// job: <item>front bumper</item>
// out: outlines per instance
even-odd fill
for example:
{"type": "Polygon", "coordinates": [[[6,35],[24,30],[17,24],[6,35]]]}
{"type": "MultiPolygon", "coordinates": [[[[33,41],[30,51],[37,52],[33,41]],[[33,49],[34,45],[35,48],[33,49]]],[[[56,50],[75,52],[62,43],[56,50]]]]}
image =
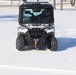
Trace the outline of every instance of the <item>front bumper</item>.
{"type": "MultiPolygon", "coordinates": [[[[40,30],[44,30],[46,33],[51,33],[52,32],[55,33],[55,28],[54,25],[49,28],[40,28],[40,27],[39,28],[31,28],[31,29],[29,29],[29,30],[34,30],[35,31],[35,30],[38,30],[37,33],[39,32],[40,30]],[[40,29],[40,30],[37,29],[40,29]]],[[[22,26],[17,28],[18,33],[26,33],[28,31],[28,28],[23,27],[22,26]]]]}

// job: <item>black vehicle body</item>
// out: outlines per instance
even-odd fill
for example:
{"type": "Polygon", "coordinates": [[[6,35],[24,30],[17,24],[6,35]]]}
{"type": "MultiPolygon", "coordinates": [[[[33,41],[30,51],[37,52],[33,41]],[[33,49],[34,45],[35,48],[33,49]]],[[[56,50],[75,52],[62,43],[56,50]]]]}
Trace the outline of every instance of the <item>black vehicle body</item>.
{"type": "Polygon", "coordinates": [[[36,48],[40,46],[43,46],[49,48],[49,49],[55,51],[53,50],[57,50],[57,41],[55,37],[55,32],[54,21],[54,17],[53,6],[47,2],[27,2],[23,3],[21,6],[20,4],[19,11],[19,23],[20,27],[18,27],[18,36],[16,42],[16,48],[21,51],[22,50],[26,49],[23,47],[28,46],[34,46],[36,48]],[[46,9],[46,12],[43,17],[43,13],[46,9]]]}

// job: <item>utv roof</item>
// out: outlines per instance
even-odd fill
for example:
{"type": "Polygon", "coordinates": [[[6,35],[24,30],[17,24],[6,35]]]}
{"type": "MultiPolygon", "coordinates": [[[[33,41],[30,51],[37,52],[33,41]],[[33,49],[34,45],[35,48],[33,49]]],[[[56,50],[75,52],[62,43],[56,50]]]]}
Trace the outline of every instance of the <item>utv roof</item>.
{"type": "Polygon", "coordinates": [[[50,3],[46,2],[27,2],[23,3],[21,6],[20,4],[20,8],[49,8],[53,9],[53,7],[50,3]]]}

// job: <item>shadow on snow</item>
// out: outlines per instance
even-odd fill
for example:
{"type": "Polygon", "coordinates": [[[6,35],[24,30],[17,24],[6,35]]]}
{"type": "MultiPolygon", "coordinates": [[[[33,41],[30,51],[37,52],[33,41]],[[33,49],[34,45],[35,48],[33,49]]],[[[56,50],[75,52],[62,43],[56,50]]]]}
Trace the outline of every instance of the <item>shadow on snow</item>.
{"type": "Polygon", "coordinates": [[[2,22],[9,21],[17,21],[18,19],[18,15],[13,15],[15,14],[11,15],[0,15],[0,21],[4,21],[2,22]]]}
{"type": "Polygon", "coordinates": [[[67,48],[75,47],[76,45],[76,38],[57,38],[58,44],[58,51],[61,51],[69,49],[67,48]]]}

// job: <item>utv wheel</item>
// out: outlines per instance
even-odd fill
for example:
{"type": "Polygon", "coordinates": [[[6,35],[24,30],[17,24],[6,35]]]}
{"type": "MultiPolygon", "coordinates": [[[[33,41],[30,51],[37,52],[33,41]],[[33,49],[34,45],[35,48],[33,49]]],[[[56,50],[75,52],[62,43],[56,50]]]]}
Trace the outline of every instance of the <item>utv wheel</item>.
{"type": "Polygon", "coordinates": [[[16,50],[17,48],[20,52],[21,51],[25,50],[25,38],[21,35],[19,35],[16,40],[16,50]]]}
{"type": "Polygon", "coordinates": [[[53,38],[50,38],[48,49],[50,49],[52,51],[57,51],[58,44],[57,43],[57,39],[55,37],[51,37],[53,38]]]}

